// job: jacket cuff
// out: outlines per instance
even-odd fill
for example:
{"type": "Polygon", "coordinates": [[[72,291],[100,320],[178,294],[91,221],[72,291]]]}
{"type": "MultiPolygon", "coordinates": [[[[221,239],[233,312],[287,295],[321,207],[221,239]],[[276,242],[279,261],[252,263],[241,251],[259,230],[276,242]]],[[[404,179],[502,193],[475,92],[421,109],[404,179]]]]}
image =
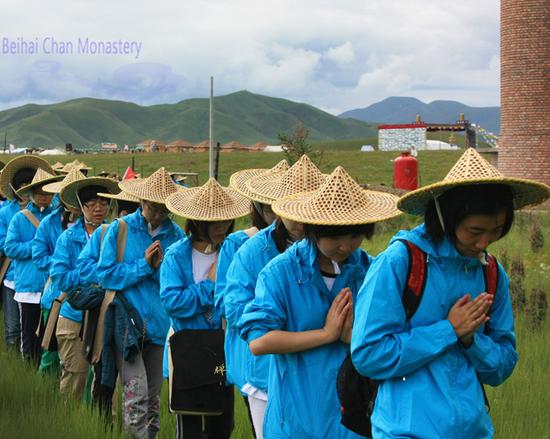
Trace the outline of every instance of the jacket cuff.
{"type": "Polygon", "coordinates": [[[260,328],[262,329],[257,329],[251,330],[248,332],[246,342],[250,343],[256,339],[258,339],[270,331],[268,329],[260,328]]]}
{"type": "Polygon", "coordinates": [[[149,265],[146,260],[145,257],[141,257],[143,258],[138,259],[138,271],[142,277],[146,277],[154,273],[155,272],[154,268],[149,265]]]}
{"type": "Polygon", "coordinates": [[[462,347],[463,351],[467,358],[474,364],[480,364],[478,363],[489,356],[491,348],[486,346],[486,344],[481,335],[477,331],[473,336],[472,344],[468,347],[462,347]]]}

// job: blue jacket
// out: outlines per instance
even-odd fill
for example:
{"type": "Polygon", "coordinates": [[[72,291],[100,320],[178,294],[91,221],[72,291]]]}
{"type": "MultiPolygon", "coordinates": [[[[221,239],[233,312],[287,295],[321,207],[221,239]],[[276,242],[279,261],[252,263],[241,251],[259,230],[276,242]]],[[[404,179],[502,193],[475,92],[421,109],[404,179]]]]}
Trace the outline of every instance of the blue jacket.
{"type": "MultiPolygon", "coordinates": [[[[33,262],[39,270],[49,275],[49,269],[57,240],[63,231],[62,226],[62,220],[61,216],[63,209],[58,207],[42,220],[38,228],[33,242],[31,248],[33,262]]],[[[41,298],[41,308],[50,310],[53,300],[61,293],[53,288],[51,281],[46,287],[41,298]]]]}
{"type": "Polygon", "coordinates": [[[149,339],[155,344],[164,345],[169,326],[169,319],[160,302],[159,285],[159,271],[155,271],[146,261],[144,255],[145,250],[156,240],[160,241],[164,252],[172,244],[183,237],[183,233],[179,226],[168,219],[163,223],[161,231],[153,239],[149,233],[146,222],[140,209],[124,218],[128,226],[128,231],[123,263],[118,263],[116,258],[118,227],[118,220],[112,223],[104,237],[97,272],[100,285],[107,289],[122,291],[132,306],[136,308],[144,322],[149,339]]]}
{"type": "MultiPolygon", "coordinates": [[[[53,287],[55,291],[67,291],[79,285],[84,285],[91,282],[85,282],[84,277],[96,279],[95,270],[90,273],[83,272],[77,264],[77,259],[88,240],[83,220],[79,218],[72,227],[64,231],[58,239],[52,260],[50,270],[50,276],[52,280],[53,287]]],[[[66,300],[61,307],[60,315],[76,322],[82,322],[83,311],[79,310],[75,310],[66,300]]]]}
{"type": "Polygon", "coordinates": [[[215,316],[213,305],[214,301],[214,289],[215,283],[209,278],[195,284],[193,277],[192,254],[192,244],[191,239],[184,237],[169,248],[163,261],[160,272],[160,297],[163,307],[170,318],[171,324],[175,332],[185,329],[217,329],[221,327],[220,319],[215,316]]]}
{"type": "MultiPolygon", "coordinates": [[[[241,230],[231,234],[225,239],[219,253],[218,262],[216,273],[216,280],[214,298],[215,312],[219,315],[225,318],[225,297],[228,285],[227,280],[227,271],[233,260],[237,251],[249,238],[246,232],[241,230]]],[[[248,351],[248,345],[239,336],[237,328],[226,325],[225,334],[225,341],[224,345],[227,382],[236,385],[239,390],[246,384],[244,367],[246,363],[239,360],[243,356],[242,352],[248,351]]]]}
{"type": "MultiPolygon", "coordinates": [[[[8,229],[4,247],[5,254],[13,260],[15,272],[15,292],[42,292],[47,278],[47,273],[39,270],[32,260],[32,242],[35,236],[37,229],[25,216],[22,212],[18,212],[11,220],[8,229]]],[[[52,212],[50,207],[46,208],[41,212],[31,201],[26,208],[40,221],[52,212]]]]}
{"type": "MultiPolygon", "coordinates": [[[[238,331],[237,326],[246,305],[254,300],[256,283],[259,273],[272,259],[280,254],[273,239],[275,223],[259,232],[242,245],[235,255],[226,275],[226,285],[224,297],[225,311],[228,331],[238,331]]],[[[267,393],[270,356],[253,356],[245,341],[235,341],[230,350],[233,363],[229,365],[232,378],[240,390],[247,382],[259,389],[267,393]]]]}
{"type": "MultiPolygon", "coordinates": [[[[101,237],[103,229],[106,225],[102,225],[96,229],[80,253],[77,259],[76,264],[80,273],[82,284],[99,284],[97,273],[97,266],[99,259],[101,247],[101,237]]],[[[103,234],[103,239],[105,238],[106,230],[103,234]]]]}
{"type": "Polygon", "coordinates": [[[485,409],[483,394],[476,373],[483,383],[495,386],[501,383],[512,373],[518,357],[515,347],[514,323],[508,286],[508,277],[500,265],[497,290],[491,310],[488,334],[482,328],[475,334],[473,343],[467,350],[461,346],[447,317],[449,310],[460,297],[470,293],[474,299],[486,289],[480,260],[461,256],[447,238],[439,244],[433,244],[425,234],[425,226],[421,225],[413,230],[399,232],[370,269],[358,296],[355,312],[362,317],[355,320],[351,344],[352,360],[362,374],[382,381],[372,417],[374,438],[428,437],[463,438],[492,438],[493,429],[489,415],[485,409]],[[409,240],[428,254],[427,280],[420,306],[410,321],[406,320],[401,298],[408,270],[408,259],[406,247],[397,238],[409,240]]]}
{"type": "MultiPolygon", "coordinates": [[[[370,263],[370,258],[363,250],[356,250],[342,267],[330,292],[320,274],[316,245],[306,239],[295,244],[270,262],[259,274],[254,301],[247,305],[239,323],[240,333],[249,343],[273,330],[296,332],[323,328],[328,310],[337,294],[345,287],[349,287],[355,297],[360,287],[370,263]]],[[[349,348],[346,343],[336,342],[298,353],[280,354],[273,355],[269,372],[268,399],[263,428],[265,439],[274,439],[360,438],[340,424],[340,406],[336,392],[336,376],[349,348]]],[[[253,237],[243,247],[252,242],[253,237]]]]}
{"type": "MultiPolygon", "coordinates": [[[[9,224],[14,215],[18,213],[21,210],[19,204],[16,200],[6,200],[2,205],[0,209],[0,250],[5,254],[4,247],[9,224]]],[[[15,273],[13,260],[5,276],[5,280],[14,281],[15,273]]]]}

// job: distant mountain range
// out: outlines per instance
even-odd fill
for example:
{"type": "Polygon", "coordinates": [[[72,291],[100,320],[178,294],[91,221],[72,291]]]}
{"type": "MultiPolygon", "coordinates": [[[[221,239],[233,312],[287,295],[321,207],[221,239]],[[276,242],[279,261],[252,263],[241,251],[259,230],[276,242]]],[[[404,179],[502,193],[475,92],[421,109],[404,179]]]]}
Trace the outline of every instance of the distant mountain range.
{"type": "MultiPolygon", "coordinates": [[[[114,142],[120,145],[137,143],[145,139],[157,139],[169,142],[179,138],[197,143],[208,138],[209,116],[209,99],[190,99],[174,104],[142,106],[127,102],[85,98],[49,105],[30,104],[0,112],[0,140],[7,129],[7,142],[20,147],[58,147],[68,143],[81,147],[86,147],[104,142],[114,142]]],[[[224,143],[234,140],[247,144],[252,144],[261,141],[271,143],[277,142],[277,134],[281,132],[291,132],[294,126],[301,121],[310,131],[310,140],[358,139],[376,135],[377,129],[375,125],[352,119],[343,119],[306,104],[241,91],[214,98],[215,140],[224,143]]]]}
{"type": "Polygon", "coordinates": [[[350,110],[339,115],[343,118],[351,118],[372,123],[413,123],[418,113],[424,122],[435,123],[454,123],[458,118],[460,113],[464,113],[466,119],[494,133],[498,133],[500,128],[500,107],[471,107],[455,101],[438,100],[427,104],[415,98],[409,97],[390,97],[365,108],[350,110]]]}

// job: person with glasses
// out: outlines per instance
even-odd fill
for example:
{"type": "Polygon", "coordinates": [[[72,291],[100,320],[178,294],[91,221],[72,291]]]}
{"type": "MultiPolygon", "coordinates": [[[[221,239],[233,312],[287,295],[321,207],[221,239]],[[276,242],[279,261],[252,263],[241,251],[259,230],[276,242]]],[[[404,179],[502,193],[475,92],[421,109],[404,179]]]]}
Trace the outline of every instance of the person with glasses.
{"type": "Polygon", "coordinates": [[[125,430],[135,437],[140,438],[156,437],[160,428],[160,393],[162,385],[162,369],[164,344],[169,327],[169,319],[161,304],[159,293],[159,269],[166,249],[184,236],[182,229],[168,217],[168,211],[164,205],[168,196],[180,190],[163,167],[150,176],[144,179],[128,180],[119,183],[121,190],[141,199],[141,207],[135,212],[122,219],[127,226],[127,230],[123,261],[117,261],[117,240],[120,228],[120,220],[115,221],[108,229],[104,236],[97,271],[99,283],[104,288],[120,292],[143,322],[145,330],[143,343],[136,355],[131,361],[125,359],[115,346],[104,346],[103,353],[109,348],[116,357],[116,364],[123,386],[123,422],[125,430]]]}
{"type": "MultiPolygon", "coordinates": [[[[87,285],[97,283],[97,278],[95,270],[80,271],[76,263],[78,256],[90,238],[94,231],[104,223],[109,211],[110,200],[99,196],[101,192],[115,193],[119,191],[117,183],[110,179],[99,177],[94,177],[75,181],[64,186],[60,193],[60,198],[64,205],[80,209],[80,217],[73,226],[62,233],[57,241],[50,268],[50,275],[55,291],[66,292],[80,285],[87,285]]],[[[89,366],[83,353],[83,343],[80,337],[83,317],[83,311],[74,309],[66,300],[62,305],[57,324],[56,333],[61,370],[60,385],[60,393],[80,400],[84,396],[89,366]]]]}

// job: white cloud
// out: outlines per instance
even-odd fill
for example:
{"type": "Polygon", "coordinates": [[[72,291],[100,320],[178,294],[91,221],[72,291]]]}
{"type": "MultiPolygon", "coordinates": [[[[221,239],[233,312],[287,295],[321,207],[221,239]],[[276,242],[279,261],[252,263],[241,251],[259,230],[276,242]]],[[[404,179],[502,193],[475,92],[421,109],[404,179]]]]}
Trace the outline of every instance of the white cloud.
{"type": "Polygon", "coordinates": [[[73,40],[81,36],[103,41],[118,39],[143,42],[142,53],[137,61],[133,56],[98,56],[68,55],[50,56],[0,55],[0,109],[26,102],[50,102],[88,95],[130,100],[146,104],[178,101],[188,97],[207,97],[210,74],[215,76],[217,95],[244,89],[309,103],[336,113],[367,105],[389,96],[414,96],[426,101],[443,98],[459,100],[471,105],[499,105],[499,0],[453,2],[437,0],[343,0],[337,3],[329,0],[306,0],[299,2],[287,0],[235,0],[228,2],[217,0],[162,0],[153,2],[99,0],[94,2],[24,0],[3,5],[3,26],[0,37],[24,37],[29,39],[51,35],[60,40],[73,40]],[[37,70],[37,63],[46,63],[51,69],[45,72],[37,70]]]}

